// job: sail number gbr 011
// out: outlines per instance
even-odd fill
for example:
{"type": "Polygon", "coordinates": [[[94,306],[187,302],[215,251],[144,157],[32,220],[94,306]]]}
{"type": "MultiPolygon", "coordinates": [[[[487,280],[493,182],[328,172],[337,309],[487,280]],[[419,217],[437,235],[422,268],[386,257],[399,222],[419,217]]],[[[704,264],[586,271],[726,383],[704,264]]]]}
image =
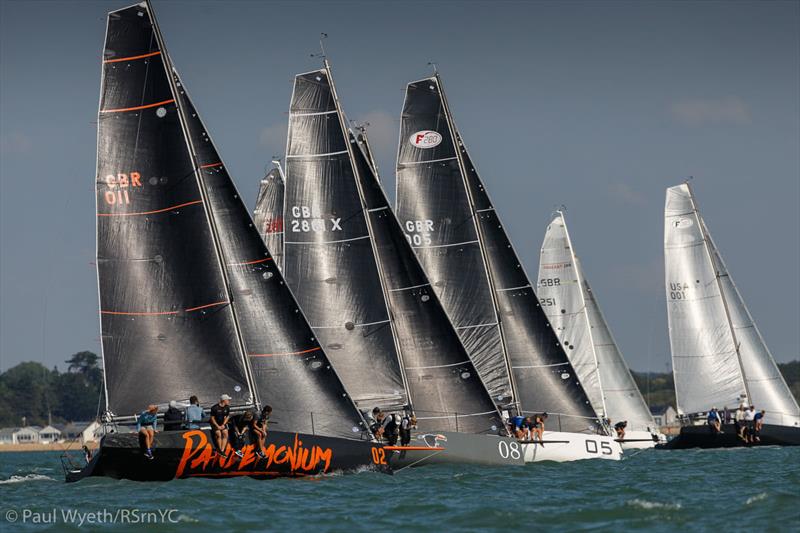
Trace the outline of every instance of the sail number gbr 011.
{"type": "Polygon", "coordinates": [[[133,171],[128,173],[109,174],[104,179],[107,189],[103,195],[104,200],[108,205],[125,204],[131,204],[130,196],[128,191],[132,188],[137,188],[142,187],[140,172],[133,171]]]}
{"type": "Polygon", "coordinates": [[[343,230],[341,226],[342,221],[342,217],[329,217],[323,218],[318,208],[311,208],[307,206],[292,206],[291,209],[292,220],[290,220],[290,231],[296,233],[319,233],[341,231],[343,230]]]}

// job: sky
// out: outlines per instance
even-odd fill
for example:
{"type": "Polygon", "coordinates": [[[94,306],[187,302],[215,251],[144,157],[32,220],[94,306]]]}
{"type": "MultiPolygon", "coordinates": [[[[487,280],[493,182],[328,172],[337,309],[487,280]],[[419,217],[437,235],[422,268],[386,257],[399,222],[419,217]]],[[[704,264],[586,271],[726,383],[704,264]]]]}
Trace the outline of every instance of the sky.
{"type": "MultiPolygon", "coordinates": [[[[574,247],[625,358],[634,370],[666,371],[670,367],[663,275],[663,209],[665,189],[691,176],[701,210],[735,280],[777,361],[800,358],[800,29],[800,2],[564,2],[414,1],[236,2],[154,0],[153,4],[171,56],[249,207],[254,205],[258,184],[273,155],[283,155],[293,75],[320,67],[315,57],[320,32],[328,33],[326,48],[347,117],[371,123],[368,131],[388,194],[393,198],[396,148],[405,84],[430,74],[429,61],[438,63],[455,120],[529,274],[535,278],[543,235],[554,208],[564,205],[574,247]]],[[[28,359],[65,369],[64,360],[78,350],[100,351],[97,284],[94,265],[96,121],[106,13],[130,4],[116,1],[61,2],[0,0],[0,371],[28,359]]]]}

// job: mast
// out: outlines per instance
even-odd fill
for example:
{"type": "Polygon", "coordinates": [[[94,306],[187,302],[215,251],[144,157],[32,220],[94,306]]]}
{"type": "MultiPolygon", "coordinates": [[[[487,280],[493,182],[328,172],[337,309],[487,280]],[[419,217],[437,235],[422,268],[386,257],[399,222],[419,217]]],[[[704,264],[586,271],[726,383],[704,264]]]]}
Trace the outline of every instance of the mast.
{"type": "Polygon", "coordinates": [[[496,295],[496,285],[491,270],[488,265],[487,253],[485,249],[483,232],[481,226],[474,219],[477,214],[471,188],[466,180],[467,173],[463,158],[463,142],[455,126],[450,110],[448,101],[437,69],[435,69],[434,77],[437,82],[442,101],[444,114],[456,145],[454,147],[464,187],[466,191],[473,217],[473,222],[478,236],[478,242],[484,269],[489,283],[491,300],[493,304],[495,318],[500,329],[500,341],[503,357],[511,388],[511,401],[517,412],[522,412],[515,380],[508,355],[502,321],[498,312],[499,307],[496,295]]]}
{"type": "Polygon", "coordinates": [[[170,90],[174,98],[185,142],[193,163],[193,170],[205,208],[206,219],[211,232],[216,252],[216,257],[224,282],[235,329],[238,346],[245,370],[247,382],[251,392],[251,402],[260,409],[260,403],[252,374],[251,368],[234,304],[234,299],[227,271],[224,265],[224,256],[220,244],[220,239],[216,225],[210,212],[210,204],[204,180],[200,172],[200,165],[194,145],[189,134],[188,122],[180,95],[180,91],[175,84],[175,71],[164,43],[162,35],[152,8],[150,0],[145,0],[147,8],[150,13],[155,38],[161,51],[167,73],[170,90]]]}
{"type": "Polygon", "coordinates": [[[590,319],[589,320],[588,310],[584,293],[585,281],[583,278],[581,270],[578,266],[577,258],[575,254],[568,228],[565,221],[564,214],[562,209],[558,209],[557,212],[562,221],[573,267],[575,271],[579,287],[579,292],[581,300],[582,312],[585,318],[587,326],[589,338],[595,365],[595,370],[601,394],[602,410],[603,410],[602,417],[607,419],[608,415],[605,399],[605,393],[603,388],[596,347],[590,319]]]}
{"type": "Polygon", "coordinates": [[[375,261],[377,271],[380,281],[380,286],[386,312],[389,319],[391,334],[398,360],[399,368],[408,403],[413,408],[413,403],[403,361],[401,348],[398,342],[394,319],[388,304],[388,296],[386,292],[386,280],[381,266],[377,249],[373,237],[374,233],[371,220],[368,215],[367,208],[364,202],[364,193],[361,183],[361,178],[355,160],[355,156],[350,138],[349,132],[335,86],[329,62],[323,50],[323,58],[324,68],[329,81],[331,92],[342,132],[345,137],[344,141],[354,176],[369,235],[369,240],[375,261]]]}
{"type": "Polygon", "coordinates": [[[689,199],[691,203],[693,211],[703,238],[704,248],[711,266],[714,270],[714,276],[721,298],[729,330],[732,337],[744,388],[748,404],[753,403],[751,398],[740,351],[740,344],[738,340],[733,326],[726,296],[720,281],[720,273],[715,264],[710,249],[710,237],[706,231],[705,225],[702,222],[692,188],[687,179],[686,184],[689,194],[689,199]]]}

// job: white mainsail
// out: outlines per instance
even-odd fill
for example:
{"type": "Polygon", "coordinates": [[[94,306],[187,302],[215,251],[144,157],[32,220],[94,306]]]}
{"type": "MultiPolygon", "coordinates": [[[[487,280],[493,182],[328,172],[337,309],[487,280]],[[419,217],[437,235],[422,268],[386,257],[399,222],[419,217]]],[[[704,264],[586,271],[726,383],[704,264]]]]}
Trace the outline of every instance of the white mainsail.
{"type": "Polygon", "coordinates": [[[690,414],[706,411],[712,407],[735,406],[744,403],[766,410],[766,423],[789,426],[800,426],[800,410],[744,303],[700,215],[690,186],[685,183],[667,189],[665,208],[665,278],[670,340],[679,413],[690,414]]]}
{"type": "Polygon", "coordinates": [[[612,335],[573,248],[563,213],[559,211],[548,226],[542,247],[538,282],[540,299],[554,329],[565,345],[569,342],[567,353],[592,401],[595,410],[614,421],[628,420],[628,430],[653,432],[657,427],[612,335]]]}

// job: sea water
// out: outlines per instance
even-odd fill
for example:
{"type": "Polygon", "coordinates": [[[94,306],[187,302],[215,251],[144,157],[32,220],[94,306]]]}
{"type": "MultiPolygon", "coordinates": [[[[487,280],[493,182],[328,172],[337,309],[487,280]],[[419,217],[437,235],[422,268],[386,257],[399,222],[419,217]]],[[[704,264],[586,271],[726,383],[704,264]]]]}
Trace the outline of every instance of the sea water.
{"type": "Polygon", "coordinates": [[[193,479],[146,483],[93,477],[71,485],[64,482],[58,453],[0,453],[0,531],[63,531],[93,529],[128,531],[155,527],[157,531],[235,531],[254,530],[281,531],[415,531],[486,530],[509,531],[642,530],[667,531],[800,531],[800,448],[763,447],[754,449],[646,451],[633,452],[620,462],[593,460],[564,463],[540,463],[517,467],[447,466],[443,465],[409,468],[392,476],[371,472],[300,479],[254,480],[247,478],[223,479],[193,479]]]}

